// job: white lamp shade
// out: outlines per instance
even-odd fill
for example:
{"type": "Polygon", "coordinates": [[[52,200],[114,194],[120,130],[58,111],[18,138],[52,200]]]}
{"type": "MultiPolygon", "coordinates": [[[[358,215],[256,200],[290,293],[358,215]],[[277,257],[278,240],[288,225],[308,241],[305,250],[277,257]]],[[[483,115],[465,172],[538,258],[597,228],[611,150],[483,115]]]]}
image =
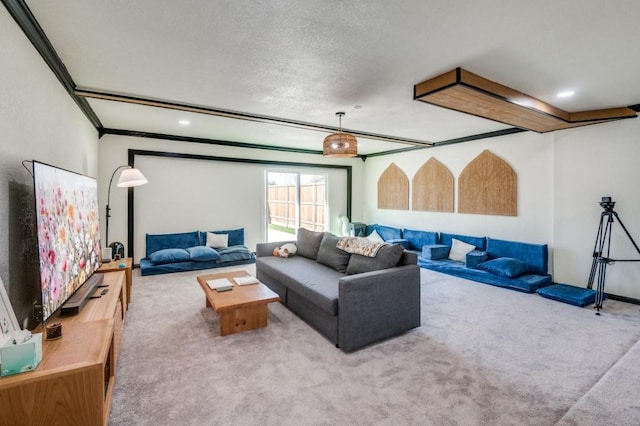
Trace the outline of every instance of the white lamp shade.
{"type": "Polygon", "coordinates": [[[138,169],[134,168],[129,168],[122,171],[117,184],[118,187],[133,187],[143,185],[149,182],[142,173],[138,169]]]}

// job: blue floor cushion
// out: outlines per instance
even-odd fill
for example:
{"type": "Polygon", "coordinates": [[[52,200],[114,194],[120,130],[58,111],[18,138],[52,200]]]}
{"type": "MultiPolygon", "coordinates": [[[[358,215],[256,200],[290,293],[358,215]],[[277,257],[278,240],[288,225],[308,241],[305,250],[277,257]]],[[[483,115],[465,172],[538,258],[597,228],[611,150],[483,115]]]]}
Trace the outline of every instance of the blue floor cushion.
{"type": "Polygon", "coordinates": [[[570,304],[576,306],[583,307],[587,305],[595,303],[596,291],[591,289],[577,287],[564,284],[556,284],[538,289],[537,292],[540,296],[554,300],[570,304]]]}

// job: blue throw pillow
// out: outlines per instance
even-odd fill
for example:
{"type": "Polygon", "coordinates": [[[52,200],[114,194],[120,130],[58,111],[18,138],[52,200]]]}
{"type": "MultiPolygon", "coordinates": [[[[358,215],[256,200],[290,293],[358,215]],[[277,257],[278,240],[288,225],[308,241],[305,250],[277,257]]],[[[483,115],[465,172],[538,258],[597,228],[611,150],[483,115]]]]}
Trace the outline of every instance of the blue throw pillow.
{"type": "Polygon", "coordinates": [[[169,249],[164,249],[156,251],[149,256],[150,261],[155,264],[161,264],[181,262],[190,260],[189,254],[186,249],[174,248],[169,249]]]}
{"type": "Polygon", "coordinates": [[[514,278],[528,273],[534,270],[530,265],[517,259],[505,257],[501,257],[478,264],[477,268],[503,277],[514,278]]]}
{"type": "Polygon", "coordinates": [[[220,254],[214,249],[210,247],[206,246],[193,246],[195,247],[190,247],[186,249],[190,256],[190,260],[195,261],[214,261],[220,259],[220,254]]]}

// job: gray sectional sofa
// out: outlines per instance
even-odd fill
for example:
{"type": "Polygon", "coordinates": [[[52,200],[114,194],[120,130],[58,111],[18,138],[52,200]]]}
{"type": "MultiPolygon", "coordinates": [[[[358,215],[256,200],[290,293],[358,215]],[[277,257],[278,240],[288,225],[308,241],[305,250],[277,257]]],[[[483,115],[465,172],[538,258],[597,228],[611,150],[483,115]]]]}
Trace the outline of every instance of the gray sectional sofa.
{"type": "Polygon", "coordinates": [[[345,352],[350,352],[387,338],[395,336],[420,325],[420,269],[417,265],[417,254],[405,251],[400,245],[384,245],[373,258],[346,252],[335,247],[340,237],[331,234],[298,229],[298,241],[290,241],[297,245],[297,255],[287,258],[273,256],[273,250],[285,242],[256,244],[256,274],[258,279],[278,294],[283,304],[314,327],[345,352]]]}

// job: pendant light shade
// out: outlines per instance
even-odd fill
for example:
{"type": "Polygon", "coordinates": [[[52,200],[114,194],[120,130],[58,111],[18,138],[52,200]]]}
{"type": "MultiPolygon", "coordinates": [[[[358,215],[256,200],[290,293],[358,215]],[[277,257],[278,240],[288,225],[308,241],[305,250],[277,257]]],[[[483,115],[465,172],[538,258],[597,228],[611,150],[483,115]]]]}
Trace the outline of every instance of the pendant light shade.
{"type": "Polygon", "coordinates": [[[328,136],[324,139],[323,148],[323,156],[328,157],[353,157],[357,156],[357,140],[355,136],[347,133],[342,132],[341,123],[341,118],[346,114],[343,112],[337,112],[336,114],[339,118],[339,131],[328,136]]]}

